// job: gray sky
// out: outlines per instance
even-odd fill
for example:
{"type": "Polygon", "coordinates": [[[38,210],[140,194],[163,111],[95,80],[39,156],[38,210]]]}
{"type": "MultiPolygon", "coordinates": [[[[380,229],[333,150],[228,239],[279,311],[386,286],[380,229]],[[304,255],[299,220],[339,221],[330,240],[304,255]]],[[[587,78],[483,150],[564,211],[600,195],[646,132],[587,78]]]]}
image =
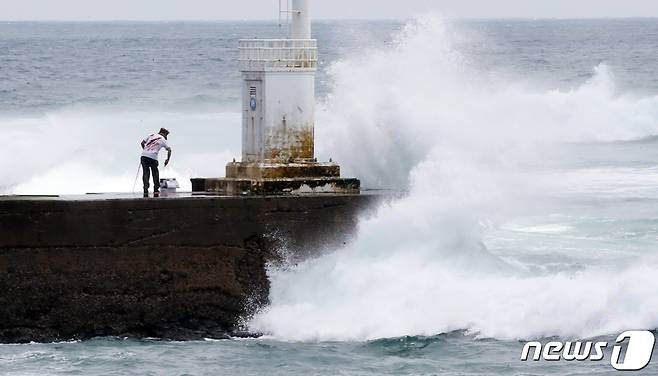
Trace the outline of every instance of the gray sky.
{"type": "MultiPolygon", "coordinates": [[[[610,17],[658,17],[658,0],[396,0],[313,0],[313,16],[319,19],[353,19],[408,18],[432,10],[449,17],[481,18],[521,17],[526,18],[587,18],[610,17]]],[[[214,20],[275,19],[279,0],[0,0],[0,20],[214,20]]]]}

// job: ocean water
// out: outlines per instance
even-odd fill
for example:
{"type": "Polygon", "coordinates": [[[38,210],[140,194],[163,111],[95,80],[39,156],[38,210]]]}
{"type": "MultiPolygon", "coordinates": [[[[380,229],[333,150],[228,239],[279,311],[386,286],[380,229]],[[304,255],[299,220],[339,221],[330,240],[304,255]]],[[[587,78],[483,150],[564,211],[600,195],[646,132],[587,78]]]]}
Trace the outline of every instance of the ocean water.
{"type": "MultiPolygon", "coordinates": [[[[56,344],[0,345],[1,374],[215,375],[308,374],[518,375],[613,374],[609,350],[602,362],[520,362],[524,341],[614,340],[621,331],[658,328],[658,20],[503,20],[453,21],[430,15],[405,22],[351,21],[318,22],[314,26],[321,57],[317,83],[316,145],[319,159],[339,161],[345,175],[359,176],[366,188],[402,191],[407,194],[360,221],[356,237],[342,248],[297,265],[270,268],[272,304],[247,322],[250,329],[267,334],[259,339],[183,343],[115,338],[56,344]]],[[[7,162],[0,164],[0,194],[27,194],[131,191],[137,169],[139,139],[163,126],[170,128],[174,154],[171,167],[162,173],[184,181],[193,176],[220,176],[225,162],[240,155],[239,74],[236,61],[238,38],[278,36],[277,26],[269,23],[117,23],[0,23],[0,158],[7,162]]],[[[640,374],[658,374],[653,362],[640,374]]]]}

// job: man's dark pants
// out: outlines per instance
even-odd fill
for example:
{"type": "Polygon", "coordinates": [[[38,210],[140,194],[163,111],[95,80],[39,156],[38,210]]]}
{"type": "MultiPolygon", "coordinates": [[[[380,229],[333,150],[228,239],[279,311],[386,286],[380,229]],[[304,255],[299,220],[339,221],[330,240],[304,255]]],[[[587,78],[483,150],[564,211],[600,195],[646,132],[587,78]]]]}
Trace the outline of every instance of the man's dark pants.
{"type": "Polygon", "coordinates": [[[144,156],[141,156],[141,164],[143,172],[143,185],[145,194],[148,190],[149,186],[149,169],[152,175],[154,183],[154,192],[159,192],[159,174],[158,165],[159,165],[158,161],[144,156]]]}

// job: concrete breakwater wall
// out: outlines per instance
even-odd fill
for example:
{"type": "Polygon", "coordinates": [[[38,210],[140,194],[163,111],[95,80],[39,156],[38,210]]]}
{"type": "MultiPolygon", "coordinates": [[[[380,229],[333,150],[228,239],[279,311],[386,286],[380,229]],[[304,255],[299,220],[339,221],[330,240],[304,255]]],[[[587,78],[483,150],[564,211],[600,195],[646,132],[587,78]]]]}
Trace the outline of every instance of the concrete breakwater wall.
{"type": "Polygon", "coordinates": [[[223,337],[239,329],[240,320],[268,302],[269,285],[265,268],[266,263],[280,258],[279,250],[285,248],[293,257],[304,258],[324,247],[344,243],[354,231],[359,215],[382,199],[373,195],[333,195],[327,196],[277,197],[179,197],[155,200],[94,198],[74,199],[30,199],[0,198],[0,342],[52,341],[107,336],[154,337],[179,340],[223,337]]]}

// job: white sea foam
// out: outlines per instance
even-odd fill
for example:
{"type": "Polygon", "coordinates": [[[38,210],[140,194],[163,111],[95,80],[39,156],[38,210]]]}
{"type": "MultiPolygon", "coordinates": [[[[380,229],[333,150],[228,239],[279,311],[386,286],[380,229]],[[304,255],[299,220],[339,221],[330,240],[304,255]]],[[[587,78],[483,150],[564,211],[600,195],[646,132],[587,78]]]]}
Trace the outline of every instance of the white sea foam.
{"type": "Polygon", "coordinates": [[[529,226],[525,227],[517,226],[508,226],[507,229],[513,231],[532,233],[548,234],[552,234],[561,233],[567,232],[572,229],[571,227],[566,225],[560,224],[543,224],[545,225],[529,226]]]}
{"type": "MultiPolygon", "coordinates": [[[[286,340],[361,340],[408,335],[431,335],[464,328],[481,336],[505,339],[608,334],[631,328],[654,328],[658,326],[658,281],[653,277],[658,263],[648,255],[635,265],[597,266],[584,264],[574,270],[536,272],[519,262],[500,259],[483,245],[483,221],[501,221],[536,205],[548,193],[570,193],[569,189],[585,183],[579,175],[537,174],[527,166],[540,166],[564,142],[629,140],[654,135],[658,130],[658,98],[633,98],[615,93],[611,69],[601,64],[590,81],[570,91],[535,91],[519,83],[500,84],[478,70],[477,65],[464,60],[451,44],[451,30],[438,18],[425,18],[408,26],[399,36],[397,47],[338,62],[333,68],[334,89],[320,113],[319,139],[323,140],[321,154],[329,150],[343,165],[347,174],[362,177],[367,186],[409,188],[410,196],[381,208],[375,217],[361,221],[355,240],[333,253],[286,270],[271,269],[271,306],[251,320],[251,328],[286,340]]],[[[566,228],[555,225],[548,229],[557,236],[566,228]]]]}
{"type": "Polygon", "coordinates": [[[346,174],[359,175],[369,187],[407,187],[409,174],[420,162],[426,160],[430,151],[441,148],[493,158],[495,162],[512,164],[519,163],[518,158],[536,156],[536,147],[556,142],[606,141],[632,140],[658,134],[658,97],[637,98],[615,92],[614,74],[605,63],[593,68],[595,74],[587,83],[568,91],[548,91],[532,90],[523,81],[501,82],[494,73],[482,72],[452,47],[453,32],[440,18],[426,17],[406,27],[397,38],[396,47],[385,50],[374,51],[335,63],[331,69],[333,84],[332,92],[320,108],[317,133],[319,154],[324,158],[330,156],[344,164],[346,174]],[[353,158],[357,149],[359,158],[353,158]]]}

